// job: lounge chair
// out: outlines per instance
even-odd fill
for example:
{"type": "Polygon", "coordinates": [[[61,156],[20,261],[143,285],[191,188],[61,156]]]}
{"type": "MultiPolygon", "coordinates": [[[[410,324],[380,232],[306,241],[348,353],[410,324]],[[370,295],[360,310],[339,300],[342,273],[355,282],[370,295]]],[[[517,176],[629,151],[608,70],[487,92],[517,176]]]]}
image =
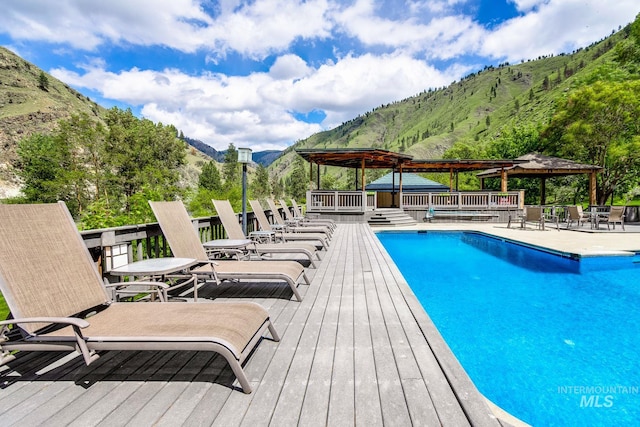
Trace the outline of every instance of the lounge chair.
{"type": "Polygon", "coordinates": [[[87,365],[98,358],[97,351],[110,350],[163,350],[210,351],[218,353],[227,360],[245,393],[251,393],[251,386],[241,366],[268,329],[276,342],[279,338],[270,321],[268,312],[258,304],[248,302],[228,303],[154,303],[150,302],[114,303],[108,298],[96,267],[65,205],[59,203],[32,205],[0,205],[0,288],[10,309],[12,319],[0,322],[0,365],[14,359],[13,351],[78,351],[87,365]]]}
{"type": "Polygon", "coordinates": [[[331,236],[335,228],[335,223],[331,222],[327,222],[322,220],[309,220],[301,216],[295,215],[290,210],[285,200],[280,198],[279,202],[284,211],[286,220],[291,223],[302,226],[309,227],[307,226],[316,227],[325,227],[331,236]]]}
{"type": "Polygon", "coordinates": [[[204,278],[209,278],[219,282],[225,280],[274,280],[285,281],[289,285],[297,300],[302,302],[302,298],[297,289],[297,284],[301,278],[306,284],[310,284],[302,265],[295,261],[244,261],[210,260],[196,231],[193,227],[185,207],[181,201],[158,202],[150,201],[150,205],[174,256],[184,258],[194,258],[203,263],[192,272],[204,278]]]}
{"type": "Polygon", "coordinates": [[[284,200],[280,198],[279,203],[285,215],[284,217],[285,223],[290,227],[313,227],[315,230],[327,233],[328,236],[331,237],[333,233],[334,227],[330,224],[321,223],[314,222],[304,221],[300,218],[295,217],[284,200]]]}
{"type": "Polygon", "coordinates": [[[273,199],[267,199],[267,202],[272,212],[273,217],[276,223],[287,231],[294,233],[317,233],[324,234],[327,240],[331,238],[331,234],[330,230],[326,227],[308,227],[296,225],[296,223],[294,222],[288,224],[285,220],[280,214],[279,210],[275,203],[273,199]]]}
{"type": "MultiPolygon", "coordinates": [[[[263,243],[253,242],[249,247],[259,256],[266,254],[300,254],[307,257],[312,266],[316,267],[314,260],[314,255],[318,260],[320,259],[316,249],[315,245],[303,243],[304,242],[296,243],[263,243]]],[[[228,200],[212,200],[213,204],[227,234],[230,239],[247,239],[238,222],[232,207],[228,200]]]]}
{"type": "Polygon", "coordinates": [[[269,222],[260,202],[257,200],[250,200],[250,204],[255,215],[261,230],[275,233],[276,237],[286,242],[289,241],[303,241],[312,242],[322,249],[326,249],[329,245],[326,234],[320,233],[295,233],[285,232],[285,227],[278,227],[274,226],[269,222]]]}
{"type": "Polygon", "coordinates": [[[610,225],[613,224],[613,228],[615,231],[615,224],[619,222],[624,232],[624,218],[625,206],[611,206],[608,217],[606,219],[607,226],[610,231],[610,225]]]}
{"type": "Polygon", "coordinates": [[[590,221],[590,216],[584,213],[581,205],[577,205],[573,206],[568,206],[567,228],[569,228],[574,221],[578,226],[582,226],[586,222],[590,221]]]}
{"type": "MultiPolygon", "coordinates": [[[[335,231],[336,225],[334,220],[327,218],[321,218],[323,219],[309,217],[309,215],[304,215],[301,210],[295,199],[290,199],[292,203],[293,211],[294,209],[294,216],[298,218],[302,218],[304,222],[305,221],[322,223],[331,225],[335,231]]],[[[315,214],[318,215],[320,214],[315,214]]]]}

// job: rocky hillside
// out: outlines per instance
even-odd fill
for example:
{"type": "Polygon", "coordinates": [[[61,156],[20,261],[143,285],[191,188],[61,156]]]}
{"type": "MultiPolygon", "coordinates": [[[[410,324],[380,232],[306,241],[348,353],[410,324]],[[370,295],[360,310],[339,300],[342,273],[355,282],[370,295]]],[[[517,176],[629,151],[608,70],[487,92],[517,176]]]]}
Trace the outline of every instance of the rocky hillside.
{"type": "Polygon", "coordinates": [[[56,127],[59,120],[67,118],[73,113],[83,112],[98,117],[103,113],[104,109],[87,97],[6,49],[0,46],[0,198],[16,195],[20,187],[15,171],[17,157],[16,152],[17,143],[22,139],[36,133],[47,133],[56,127]]]}

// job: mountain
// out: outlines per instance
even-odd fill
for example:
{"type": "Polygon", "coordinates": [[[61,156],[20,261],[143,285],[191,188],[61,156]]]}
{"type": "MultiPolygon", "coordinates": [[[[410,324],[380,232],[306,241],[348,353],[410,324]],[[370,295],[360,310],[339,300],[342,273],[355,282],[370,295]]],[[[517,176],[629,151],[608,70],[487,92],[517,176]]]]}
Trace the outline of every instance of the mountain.
{"type": "MultiPolygon", "coordinates": [[[[270,170],[282,178],[291,173],[296,148],[316,149],[339,148],[376,148],[411,154],[417,159],[439,158],[456,143],[463,143],[473,147],[481,146],[515,125],[531,125],[536,126],[546,123],[553,114],[556,99],[566,93],[574,85],[612,58],[611,49],[628,34],[624,29],[599,42],[567,54],[541,57],[516,64],[505,63],[495,66],[487,66],[446,87],[426,90],[410,98],[378,107],[332,129],[315,134],[287,149],[279,159],[271,165],[270,170]]],[[[347,175],[345,170],[328,168],[329,173],[338,178],[338,184],[346,184],[347,175]]]]}
{"type": "MultiPolygon", "coordinates": [[[[202,141],[186,137],[182,138],[189,144],[218,162],[224,162],[226,151],[218,151],[202,141]]],[[[252,154],[252,161],[260,165],[267,167],[277,159],[282,153],[282,151],[274,150],[266,150],[268,151],[254,152],[252,154]]]]}
{"type": "Polygon", "coordinates": [[[255,152],[251,155],[254,162],[263,166],[267,167],[273,163],[276,159],[280,157],[283,152],[276,150],[266,150],[268,151],[255,152]]]}

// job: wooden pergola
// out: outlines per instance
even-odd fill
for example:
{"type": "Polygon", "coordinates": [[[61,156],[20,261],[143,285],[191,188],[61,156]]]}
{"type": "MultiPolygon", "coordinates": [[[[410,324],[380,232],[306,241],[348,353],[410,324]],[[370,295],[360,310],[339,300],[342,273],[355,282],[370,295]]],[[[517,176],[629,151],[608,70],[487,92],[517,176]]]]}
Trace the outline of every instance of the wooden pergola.
{"type": "MultiPolygon", "coordinates": [[[[526,160],[479,160],[441,159],[415,160],[410,155],[372,148],[354,148],[350,149],[296,149],[296,152],[313,166],[313,164],[318,164],[317,187],[320,187],[320,176],[319,169],[320,165],[325,165],[361,169],[361,176],[362,188],[365,188],[365,169],[390,169],[401,172],[399,186],[402,192],[402,172],[432,172],[449,173],[450,178],[449,187],[453,192],[454,184],[454,177],[460,172],[483,170],[490,168],[503,171],[525,161],[526,160]]],[[[506,192],[506,175],[504,173],[502,186],[506,192]]],[[[310,184],[312,181],[312,174],[310,174],[310,184]]]]}
{"type": "Polygon", "coordinates": [[[509,167],[499,169],[493,168],[477,174],[480,179],[495,177],[501,177],[502,191],[507,191],[506,183],[509,176],[513,176],[523,178],[541,178],[540,189],[541,204],[544,205],[546,196],[546,179],[550,177],[559,176],[565,176],[579,174],[589,174],[589,200],[591,205],[596,205],[596,175],[602,168],[598,166],[577,163],[570,160],[555,157],[547,156],[537,153],[530,153],[517,158],[520,162],[509,167]]]}

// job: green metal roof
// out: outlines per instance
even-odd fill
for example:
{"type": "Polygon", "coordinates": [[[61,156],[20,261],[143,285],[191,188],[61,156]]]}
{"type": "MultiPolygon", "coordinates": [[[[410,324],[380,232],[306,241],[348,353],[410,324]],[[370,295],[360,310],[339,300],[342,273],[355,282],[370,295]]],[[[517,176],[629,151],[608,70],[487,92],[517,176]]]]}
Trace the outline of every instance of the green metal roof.
{"type": "MultiPolygon", "coordinates": [[[[402,173],[402,188],[404,192],[419,191],[449,191],[449,186],[424,178],[419,175],[412,173],[402,173]]],[[[366,190],[375,191],[391,191],[392,189],[393,180],[395,180],[395,190],[399,192],[400,177],[400,173],[395,172],[395,178],[390,173],[366,185],[366,190]]]]}

